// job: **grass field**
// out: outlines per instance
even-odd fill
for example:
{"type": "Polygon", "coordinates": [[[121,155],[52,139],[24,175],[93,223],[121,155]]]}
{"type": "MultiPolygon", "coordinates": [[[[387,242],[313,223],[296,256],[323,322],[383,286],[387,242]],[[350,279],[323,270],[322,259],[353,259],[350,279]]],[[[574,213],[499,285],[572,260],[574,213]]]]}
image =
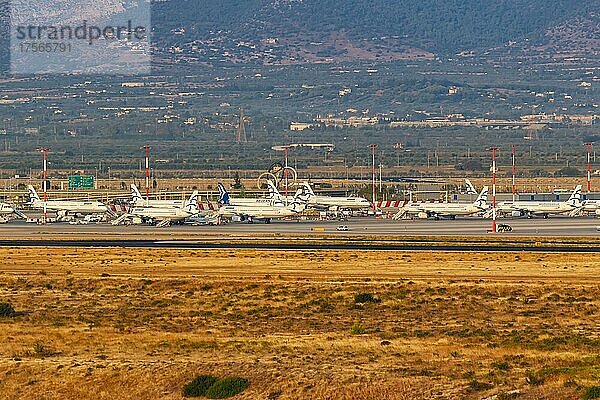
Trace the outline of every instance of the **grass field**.
{"type": "Polygon", "coordinates": [[[247,377],[251,386],[236,399],[578,399],[595,394],[587,388],[600,383],[600,327],[598,323],[600,286],[600,257],[590,254],[515,254],[319,251],[190,250],[1,248],[0,302],[11,302],[18,315],[0,318],[0,399],[180,399],[183,385],[199,374],[247,377]]]}

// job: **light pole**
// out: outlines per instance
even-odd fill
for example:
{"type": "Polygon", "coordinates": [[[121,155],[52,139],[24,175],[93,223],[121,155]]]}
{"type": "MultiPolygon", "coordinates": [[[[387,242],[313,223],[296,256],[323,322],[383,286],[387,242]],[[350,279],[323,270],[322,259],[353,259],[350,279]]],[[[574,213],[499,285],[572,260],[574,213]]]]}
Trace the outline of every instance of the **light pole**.
{"type": "Polygon", "coordinates": [[[43,153],[43,199],[44,203],[43,204],[43,214],[42,223],[46,225],[47,217],[47,152],[50,150],[47,148],[41,148],[37,150],[43,153]]]}
{"type": "MultiPolygon", "coordinates": [[[[382,192],[382,168],[383,166],[381,162],[379,164],[379,189],[380,195],[382,192]]],[[[385,200],[384,198],[383,200],[385,200]]]]}
{"type": "Polygon", "coordinates": [[[512,199],[513,203],[515,202],[516,198],[516,145],[512,143],[511,147],[512,159],[512,199]]]}
{"type": "Polygon", "coordinates": [[[393,147],[396,149],[397,163],[397,167],[400,167],[400,150],[401,150],[403,146],[402,143],[398,142],[399,143],[395,143],[393,147]]]}
{"type": "Polygon", "coordinates": [[[497,207],[496,198],[496,153],[498,149],[497,147],[493,147],[489,149],[492,153],[492,227],[491,232],[496,234],[497,230],[497,218],[496,205],[497,207]]]}
{"type": "Polygon", "coordinates": [[[146,199],[146,205],[150,204],[149,203],[149,150],[153,147],[146,145],[141,148],[145,150],[145,179],[146,199]]]}
{"type": "Polygon", "coordinates": [[[369,147],[371,148],[372,158],[372,197],[373,207],[374,213],[376,210],[376,199],[375,192],[376,194],[375,187],[376,183],[375,164],[375,150],[377,146],[376,144],[370,144],[369,147]]]}
{"type": "Polygon", "coordinates": [[[285,194],[286,204],[287,206],[288,198],[288,189],[289,185],[288,176],[288,166],[289,146],[283,146],[284,152],[284,176],[285,194]]]}
{"type": "Polygon", "coordinates": [[[593,143],[589,142],[584,144],[587,146],[587,192],[590,193],[591,191],[591,148],[592,144],[593,143]]]}

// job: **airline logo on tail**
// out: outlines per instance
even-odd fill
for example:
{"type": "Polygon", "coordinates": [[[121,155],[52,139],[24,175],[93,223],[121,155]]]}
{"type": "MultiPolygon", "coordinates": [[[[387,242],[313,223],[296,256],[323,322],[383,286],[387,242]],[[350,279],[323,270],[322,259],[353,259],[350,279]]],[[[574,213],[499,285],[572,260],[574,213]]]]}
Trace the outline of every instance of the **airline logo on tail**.
{"type": "Polygon", "coordinates": [[[577,208],[584,206],[581,200],[582,196],[582,187],[581,185],[577,185],[567,202],[568,205],[577,208]]]}
{"type": "Polygon", "coordinates": [[[267,184],[269,191],[269,198],[272,199],[280,199],[281,197],[280,193],[272,180],[268,180],[267,183],[267,184]]]}
{"type": "Polygon", "coordinates": [[[315,196],[315,194],[310,185],[308,182],[304,182],[303,185],[305,189],[307,194],[311,196],[315,196]]]}
{"type": "Polygon", "coordinates": [[[478,193],[469,179],[467,179],[465,180],[467,191],[466,189],[466,194],[468,194],[473,195],[478,193]]]}
{"type": "Polygon", "coordinates": [[[196,213],[200,212],[198,202],[199,193],[198,191],[194,191],[190,197],[190,198],[185,201],[184,206],[185,211],[192,213],[196,213]]]}
{"type": "Polygon", "coordinates": [[[135,203],[141,201],[145,200],[144,199],[135,184],[131,184],[130,186],[131,190],[132,202],[135,203]]]}
{"type": "Polygon", "coordinates": [[[41,201],[36,191],[32,185],[28,185],[28,190],[29,200],[30,204],[34,204],[40,201],[41,201]]]}
{"type": "Polygon", "coordinates": [[[305,188],[299,188],[296,193],[292,201],[289,206],[290,210],[297,213],[304,211],[307,205],[310,195],[307,193],[305,188]]]}
{"type": "Polygon", "coordinates": [[[478,208],[483,209],[487,209],[488,207],[487,200],[489,191],[489,187],[485,186],[474,203],[473,204],[478,208]]]}
{"type": "Polygon", "coordinates": [[[229,195],[223,184],[220,182],[218,182],[218,187],[220,195],[218,200],[218,204],[221,205],[228,205],[230,204],[230,200],[229,195]]]}

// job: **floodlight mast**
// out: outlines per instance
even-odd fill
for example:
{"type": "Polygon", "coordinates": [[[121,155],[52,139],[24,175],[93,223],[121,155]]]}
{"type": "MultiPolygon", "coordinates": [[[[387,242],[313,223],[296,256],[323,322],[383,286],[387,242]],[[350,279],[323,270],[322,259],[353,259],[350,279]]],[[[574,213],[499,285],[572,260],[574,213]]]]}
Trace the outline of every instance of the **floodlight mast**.
{"type": "Polygon", "coordinates": [[[376,211],[376,192],[375,187],[376,183],[375,164],[375,150],[377,146],[377,144],[370,144],[369,147],[371,148],[372,162],[372,200],[373,204],[372,204],[374,212],[376,211]]]}
{"type": "Polygon", "coordinates": [[[492,226],[491,233],[497,233],[497,210],[496,187],[496,154],[499,148],[495,147],[490,148],[492,156],[492,226]]]}
{"type": "Polygon", "coordinates": [[[50,148],[39,148],[38,151],[40,151],[43,155],[43,202],[44,200],[43,207],[43,213],[42,224],[46,224],[47,220],[47,154],[50,148]]]}
{"type": "Polygon", "coordinates": [[[590,193],[591,191],[591,150],[592,144],[593,143],[589,142],[584,144],[587,146],[587,192],[590,193]]]}
{"type": "Polygon", "coordinates": [[[147,145],[140,148],[145,150],[145,179],[146,199],[146,206],[148,206],[149,202],[149,150],[153,148],[152,147],[147,145]]]}

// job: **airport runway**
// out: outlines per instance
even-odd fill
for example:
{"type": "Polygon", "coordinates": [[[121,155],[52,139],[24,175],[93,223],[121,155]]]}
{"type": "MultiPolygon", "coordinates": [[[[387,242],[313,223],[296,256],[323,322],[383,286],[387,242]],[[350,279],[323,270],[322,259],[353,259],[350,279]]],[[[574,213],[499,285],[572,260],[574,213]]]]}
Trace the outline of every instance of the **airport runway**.
{"type": "Polygon", "coordinates": [[[563,253],[596,253],[600,251],[600,244],[595,245],[588,243],[584,246],[542,244],[533,246],[526,244],[504,243],[497,245],[478,244],[472,243],[418,242],[393,243],[385,242],[360,242],[349,240],[340,243],[282,240],[255,242],[251,241],[247,242],[176,240],[168,241],[162,240],[88,240],[68,239],[51,241],[43,240],[0,240],[0,247],[38,247],[99,248],[116,248],[175,249],[227,249],[231,250],[237,249],[292,251],[337,250],[372,251],[433,251],[456,252],[483,252],[487,253],[508,252],[563,253]]]}
{"type": "MultiPolygon", "coordinates": [[[[64,223],[54,223],[43,226],[16,221],[0,226],[0,238],[22,237],[29,234],[44,232],[51,234],[84,235],[93,233],[145,237],[156,235],[194,236],[203,234],[214,235],[242,235],[295,234],[319,236],[324,234],[344,236],[369,235],[403,236],[407,235],[432,236],[494,236],[488,233],[492,221],[483,219],[431,220],[405,220],[395,221],[386,219],[364,218],[352,218],[347,221],[274,221],[270,224],[258,223],[230,223],[218,226],[196,226],[184,225],[159,228],[151,226],[115,226],[108,224],[72,225],[64,223]],[[338,225],[346,225],[350,230],[343,232],[335,230],[338,225]]],[[[502,219],[497,222],[511,225],[514,232],[497,234],[502,237],[571,236],[600,237],[600,233],[597,229],[600,225],[600,220],[596,218],[582,218],[555,217],[547,219],[502,219]]]]}
{"type": "Polygon", "coordinates": [[[232,223],[219,226],[175,226],[164,228],[149,226],[113,226],[109,224],[73,225],[58,223],[43,226],[16,222],[0,226],[0,247],[73,247],[88,248],[117,247],[140,248],[217,249],[325,250],[444,251],[505,252],[532,251],[537,252],[583,252],[596,253],[600,251],[600,232],[596,230],[600,222],[592,218],[559,218],[548,219],[525,219],[505,220],[501,223],[509,223],[514,229],[513,233],[492,234],[487,232],[491,221],[478,219],[446,220],[413,220],[405,221],[377,220],[373,218],[355,218],[348,221],[310,221],[290,222],[280,221],[269,224],[232,223]],[[336,227],[342,224],[348,226],[349,231],[337,231],[336,227]]]}

